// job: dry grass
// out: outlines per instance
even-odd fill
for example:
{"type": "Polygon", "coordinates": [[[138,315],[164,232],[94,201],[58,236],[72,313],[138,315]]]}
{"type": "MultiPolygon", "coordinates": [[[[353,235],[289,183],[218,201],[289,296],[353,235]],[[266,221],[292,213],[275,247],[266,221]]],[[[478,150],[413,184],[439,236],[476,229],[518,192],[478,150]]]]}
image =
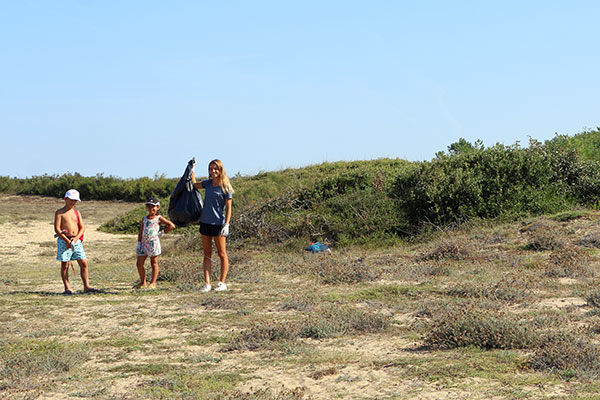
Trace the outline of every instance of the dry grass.
{"type": "MultiPolygon", "coordinates": [[[[443,398],[548,398],[568,392],[591,398],[598,390],[591,379],[597,375],[598,297],[596,281],[600,257],[594,250],[600,227],[595,221],[600,213],[589,211],[584,218],[567,216],[531,219],[523,223],[475,223],[434,235],[425,240],[373,251],[364,248],[334,249],[332,254],[306,254],[300,245],[294,250],[276,246],[259,247],[230,243],[229,292],[201,294],[197,291],[202,281],[199,240],[195,233],[167,237],[159,260],[161,280],[157,290],[133,290],[131,284],[137,280],[133,253],[135,236],[89,241],[91,283],[105,290],[102,295],[81,295],[79,277],[71,277],[77,294],[64,298],[54,256],[43,253],[54,251],[51,239],[39,236],[30,263],[18,263],[2,259],[0,272],[0,397],[10,399],[45,398],[148,399],[218,399],[443,398]]],[[[3,199],[5,221],[19,221],[18,229],[26,233],[49,224],[57,202],[53,199],[12,197],[3,199]]],[[[89,202],[84,213],[92,225],[130,208],[127,204],[89,202]]],[[[10,248],[16,257],[27,248],[10,248]]],[[[213,268],[218,274],[218,257],[213,268]]]]}

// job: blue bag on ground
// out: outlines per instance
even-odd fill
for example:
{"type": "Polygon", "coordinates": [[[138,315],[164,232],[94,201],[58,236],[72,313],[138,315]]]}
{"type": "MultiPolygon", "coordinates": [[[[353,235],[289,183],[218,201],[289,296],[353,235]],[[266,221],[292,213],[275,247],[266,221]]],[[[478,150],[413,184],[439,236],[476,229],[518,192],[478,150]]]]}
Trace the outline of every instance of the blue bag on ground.
{"type": "Polygon", "coordinates": [[[188,225],[199,224],[203,203],[201,193],[193,186],[192,179],[193,164],[191,160],[187,166],[185,171],[175,188],[170,197],[170,201],[168,211],[168,215],[170,220],[179,227],[188,225]]]}
{"type": "Polygon", "coordinates": [[[327,245],[320,242],[316,242],[304,249],[307,251],[309,251],[313,253],[325,251],[327,251],[331,252],[331,251],[327,245]]]}

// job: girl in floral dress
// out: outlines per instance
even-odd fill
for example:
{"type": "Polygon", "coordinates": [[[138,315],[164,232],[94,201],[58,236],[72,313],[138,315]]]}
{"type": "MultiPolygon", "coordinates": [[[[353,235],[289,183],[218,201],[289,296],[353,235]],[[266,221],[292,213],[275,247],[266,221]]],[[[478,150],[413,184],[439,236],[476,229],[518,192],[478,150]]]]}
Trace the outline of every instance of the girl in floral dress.
{"type": "Polygon", "coordinates": [[[158,200],[154,197],[145,202],[148,215],[144,217],[140,223],[136,253],[137,253],[137,260],[136,264],[140,278],[140,283],[135,287],[142,288],[147,287],[150,289],[155,289],[158,276],[158,257],[161,253],[160,237],[164,233],[160,229],[160,224],[167,225],[164,231],[165,234],[176,227],[172,222],[158,214],[160,204],[158,200]],[[152,269],[152,276],[149,284],[146,283],[146,272],[144,268],[144,264],[147,257],[150,257],[150,261],[152,269]]]}

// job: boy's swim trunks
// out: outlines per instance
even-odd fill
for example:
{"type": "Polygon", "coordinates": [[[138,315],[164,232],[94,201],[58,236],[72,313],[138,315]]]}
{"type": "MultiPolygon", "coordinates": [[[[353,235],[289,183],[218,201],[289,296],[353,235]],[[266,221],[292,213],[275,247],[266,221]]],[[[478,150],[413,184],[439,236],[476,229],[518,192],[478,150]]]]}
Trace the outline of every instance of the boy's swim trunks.
{"type": "Polygon", "coordinates": [[[57,241],[57,260],[63,262],[67,262],[73,260],[81,260],[86,259],[86,256],[81,240],[77,240],[74,245],[74,251],[70,246],[68,247],[66,243],[62,239],[58,238],[57,241]]]}

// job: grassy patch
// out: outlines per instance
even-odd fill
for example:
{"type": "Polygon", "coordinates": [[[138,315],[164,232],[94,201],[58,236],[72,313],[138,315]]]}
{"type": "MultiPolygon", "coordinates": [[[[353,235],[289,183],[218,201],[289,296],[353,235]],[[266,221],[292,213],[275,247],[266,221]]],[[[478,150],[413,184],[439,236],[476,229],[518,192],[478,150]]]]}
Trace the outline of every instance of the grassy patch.
{"type": "Polygon", "coordinates": [[[381,332],[390,326],[389,318],[373,313],[366,313],[352,308],[336,306],[330,306],[321,308],[312,312],[306,317],[301,320],[287,321],[260,321],[233,338],[225,348],[226,351],[237,350],[254,350],[271,347],[275,343],[285,341],[293,341],[299,338],[309,338],[318,339],[336,337],[351,334],[381,332]]]}
{"type": "Polygon", "coordinates": [[[141,350],[149,343],[137,337],[127,336],[116,336],[109,339],[99,340],[94,342],[94,346],[99,347],[114,347],[126,352],[136,351],[141,350]]]}
{"type": "Polygon", "coordinates": [[[240,374],[230,373],[216,372],[208,374],[195,372],[184,369],[172,372],[166,376],[154,379],[140,385],[140,390],[146,398],[169,399],[206,399],[223,398],[227,391],[232,391],[241,380],[240,374]]]}
{"type": "Polygon", "coordinates": [[[0,342],[0,372],[1,386],[6,389],[22,389],[29,390],[41,387],[51,379],[71,371],[84,362],[89,358],[89,351],[84,345],[66,344],[56,341],[31,340],[0,342]]]}

